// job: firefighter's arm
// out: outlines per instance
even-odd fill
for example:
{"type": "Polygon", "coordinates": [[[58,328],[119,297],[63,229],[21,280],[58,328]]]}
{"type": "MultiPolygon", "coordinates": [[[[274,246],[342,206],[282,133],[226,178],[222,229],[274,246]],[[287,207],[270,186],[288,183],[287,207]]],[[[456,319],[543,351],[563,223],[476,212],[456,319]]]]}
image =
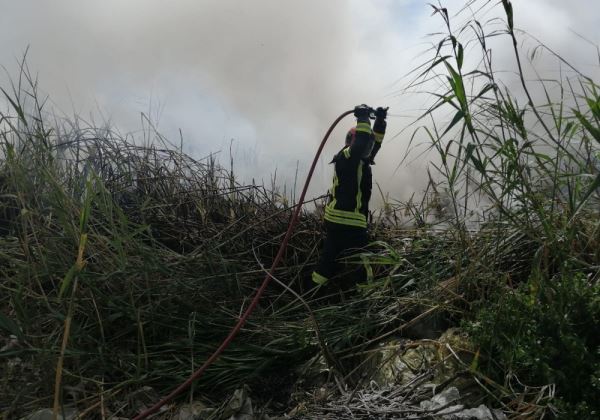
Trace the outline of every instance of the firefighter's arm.
{"type": "Polygon", "coordinates": [[[375,112],[375,121],[373,127],[373,132],[375,139],[375,143],[369,159],[371,164],[375,164],[374,159],[378,152],[381,147],[385,133],[387,124],[386,122],[387,112],[388,108],[383,108],[379,107],[375,112]]]}
{"type": "Polygon", "coordinates": [[[346,157],[358,159],[364,155],[366,149],[369,145],[370,137],[372,135],[372,131],[370,123],[369,116],[371,109],[365,105],[355,106],[354,114],[357,119],[357,122],[355,135],[355,139],[351,146],[346,149],[348,154],[346,157]]]}

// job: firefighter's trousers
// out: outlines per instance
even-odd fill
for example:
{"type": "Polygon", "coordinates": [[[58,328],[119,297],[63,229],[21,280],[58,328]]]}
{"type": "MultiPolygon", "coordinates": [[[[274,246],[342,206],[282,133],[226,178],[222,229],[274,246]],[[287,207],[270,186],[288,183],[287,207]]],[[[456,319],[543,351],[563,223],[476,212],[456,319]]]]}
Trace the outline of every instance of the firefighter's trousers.
{"type": "Polygon", "coordinates": [[[357,283],[365,280],[365,271],[362,264],[356,264],[356,261],[349,262],[345,260],[364,249],[368,243],[368,238],[367,229],[363,228],[339,224],[326,221],[326,234],[320,259],[315,270],[312,275],[313,282],[317,284],[325,284],[335,277],[343,284],[338,284],[341,289],[347,289],[357,283]]]}

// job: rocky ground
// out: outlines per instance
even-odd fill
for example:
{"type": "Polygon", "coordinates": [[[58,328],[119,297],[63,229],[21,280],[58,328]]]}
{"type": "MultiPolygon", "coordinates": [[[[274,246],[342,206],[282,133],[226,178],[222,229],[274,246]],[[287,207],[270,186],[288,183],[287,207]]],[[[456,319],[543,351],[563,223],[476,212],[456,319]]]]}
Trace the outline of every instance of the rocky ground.
{"type": "MultiPolygon", "coordinates": [[[[496,420],[508,418],[501,410],[491,408],[485,405],[487,388],[481,384],[480,378],[470,372],[470,366],[477,362],[477,353],[464,333],[453,327],[436,339],[413,340],[398,338],[381,343],[366,353],[356,365],[354,371],[344,377],[329,369],[323,357],[319,355],[300,368],[299,376],[285,410],[277,409],[267,402],[264,395],[256,395],[247,387],[240,388],[219,407],[199,400],[168,405],[152,418],[180,420],[204,419],[210,420],[324,419],[466,419],[496,420]]],[[[123,398],[123,411],[130,409],[133,404],[141,411],[159,399],[159,395],[149,386],[123,398]]],[[[66,407],[58,419],[71,420],[97,417],[87,415],[92,411],[97,412],[98,407],[94,406],[84,410],[66,407]]],[[[48,408],[36,411],[21,419],[28,420],[52,420],[52,410],[48,408]]],[[[114,419],[126,419],[115,412],[105,411],[102,417],[114,419]]],[[[20,360],[13,360],[12,364],[18,364],[20,360]]]]}

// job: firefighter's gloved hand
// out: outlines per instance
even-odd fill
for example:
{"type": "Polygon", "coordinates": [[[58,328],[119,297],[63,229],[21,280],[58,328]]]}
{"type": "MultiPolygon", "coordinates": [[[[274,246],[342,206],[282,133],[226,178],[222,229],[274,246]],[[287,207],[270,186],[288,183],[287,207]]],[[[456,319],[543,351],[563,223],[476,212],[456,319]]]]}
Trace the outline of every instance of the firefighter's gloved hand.
{"type": "Polygon", "coordinates": [[[386,120],[388,108],[379,107],[374,111],[375,117],[375,121],[373,125],[373,131],[375,138],[375,144],[372,151],[370,155],[369,163],[372,165],[376,164],[374,160],[381,147],[381,144],[386,130],[387,124],[386,120]]]}
{"type": "Polygon", "coordinates": [[[385,134],[386,127],[387,125],[386,121],[387,113],[389,107],[384,108],[378,107],[375,111],[375,121],[373,127],[373,132],[381,134],[385,134]]]}
{"type": "Polygon", "coordinates": [[[389,108],[389,107],[384,108],[382,107],[378,107],[375,111],[375,118],[378,119],[385,120],[387,117],[387,112],[389,108]]]}
{"type": "Polygon", "coordinates": [[[354,109],[354,115],[357,119],[359,121],[364,121],[368,122],[369,120],[369,116],[371,112],[371,108],[364,104],[360,104],[362,105],[357,105],[354,109]]]}

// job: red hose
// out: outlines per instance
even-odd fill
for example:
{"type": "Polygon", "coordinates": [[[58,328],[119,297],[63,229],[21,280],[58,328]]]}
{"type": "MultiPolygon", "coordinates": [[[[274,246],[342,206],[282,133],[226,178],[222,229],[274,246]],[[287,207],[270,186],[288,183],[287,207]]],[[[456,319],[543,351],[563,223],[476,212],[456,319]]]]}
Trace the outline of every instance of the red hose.
{"type": "Polygon", "coordinates": [[[265,277],[248,307],[228,335],[221,344],[199,369],[194,372],[186,381],[181,384],[169,394],[150,408],[135,417],[134,420],[141,420],[158,411],[162,406],[170,401],[176,396],[190,386],[194,380],[198,379],[202,374],[219,356],[228,346],[243,326],[257,305],[261,297],[269,283],[274,272],[282,258],[287,247],[288,242],[297,223],[303,202],[311,179],[319,157],[325,144],[336,125],[346,116],[353,113],[353,109],[343,113],[332,123],[325,135],[316,153],[308,174],[301,194],[284,238],[283,239],[277,254],[268,273],[265,277]]]}

